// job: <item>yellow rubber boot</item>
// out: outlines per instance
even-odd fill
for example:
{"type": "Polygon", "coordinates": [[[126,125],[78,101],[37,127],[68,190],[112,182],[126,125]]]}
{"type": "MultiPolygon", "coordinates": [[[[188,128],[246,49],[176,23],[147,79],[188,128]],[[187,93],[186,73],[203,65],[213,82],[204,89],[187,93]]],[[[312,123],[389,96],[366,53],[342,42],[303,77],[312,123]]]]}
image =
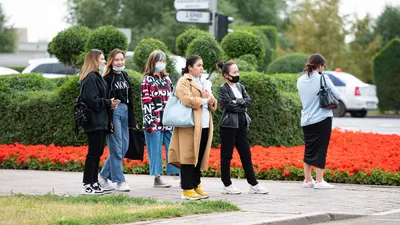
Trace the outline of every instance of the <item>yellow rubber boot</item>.
{"type": "Polygon", "coordinates": [[[201,196],[201,199],[205,199],[209,198],[209,195],[203,191],[201,184],[199,184],[194,190],[197,194],[201,196]]]}
{"type": "Polygon", "coordinates": [[[202,196],[198,194],[192,189],[190,190],[183,190],[181,198],[183,200],[200,200],[202,196]]]}

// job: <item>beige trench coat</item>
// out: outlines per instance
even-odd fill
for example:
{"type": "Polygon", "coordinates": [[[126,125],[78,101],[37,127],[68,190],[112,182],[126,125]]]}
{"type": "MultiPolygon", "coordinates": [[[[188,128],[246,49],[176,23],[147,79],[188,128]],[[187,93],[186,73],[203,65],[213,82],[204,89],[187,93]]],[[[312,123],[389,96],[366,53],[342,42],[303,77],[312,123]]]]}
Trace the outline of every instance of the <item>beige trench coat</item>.
{"type": "MultiPolygon", "coordinates": [[[[187,73],[184,76],[180,78],[176,86],[175,94],[183,104],[193,109],[195,128],[183,128],[175,127],[172,136],[168,153],[168,162],[176,167],[180,168],[180,164],[197,165],[202,131],[202,95],[200,87],[192,79],[187,73]]],[[[211,112],[216,110],[217,106],[217,100],[214,99],[214,105],[208,105],[210,115],[209,126],[209,135],[207,144],[201,166],[201,170],[208,170],[208,165],[213,134],[213,124],[211,112]]]]}

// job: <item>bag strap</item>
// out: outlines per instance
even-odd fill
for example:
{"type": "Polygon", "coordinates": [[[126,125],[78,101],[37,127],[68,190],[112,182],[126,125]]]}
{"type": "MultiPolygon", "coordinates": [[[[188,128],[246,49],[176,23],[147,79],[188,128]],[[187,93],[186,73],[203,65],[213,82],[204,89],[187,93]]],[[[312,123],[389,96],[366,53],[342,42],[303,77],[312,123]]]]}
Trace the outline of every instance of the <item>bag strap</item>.
{"type": "Polygon", "coordinates": [[[322,88],[323,86],[325,88],[326,86],[326,82],[325,78],[323,74],[321,74],[320,84],[322,88]],[[324,86],[322,83],[322,79],[324,83],[324,86]]]}

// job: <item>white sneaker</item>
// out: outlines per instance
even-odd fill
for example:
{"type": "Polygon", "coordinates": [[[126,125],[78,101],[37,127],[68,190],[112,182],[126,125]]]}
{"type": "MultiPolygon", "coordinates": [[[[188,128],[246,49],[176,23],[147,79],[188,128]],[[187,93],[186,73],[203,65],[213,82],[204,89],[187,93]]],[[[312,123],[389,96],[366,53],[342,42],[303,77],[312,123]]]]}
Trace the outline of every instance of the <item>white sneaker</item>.
{"type": "Polygon", "coordinates": [[[252,194],[268,194],[269,192],[269,190],[268,189],[264,187],[259,184],[258,184],[254,186],[252,186],[250,185],[249,193],[252,194]]]}
{"type": "Polygon", "coordinates": [[[111,192],[111,190],[103,188],[99,183],[100,182],[96,182],[91,185],[91,186],[95,191],[96,192],[106,194],[110,194],[111,192]]]}
{"type": "Polygon", "coordinates": [[[323,180],[320,182],[315,181],[314,189],[331,189],[335,188],[334,185],[332,185],[323,180]]]}
{"type": "Polygon", "coordinates": [[[119,182],[118,181],[117,186],[115,190],[121,192],[128,192],[130,191],[130,187],[128,186],[127,182],[119,182]]]}
{"type": "Polygon", "coordinates": [[[310,181],[309,181],[305,179],[303,182],[303,188],[313,188],[315,184],[315,180],[313,179],[310,181]]]}
{"type": "Polygon", "coordinates": [[[231,184],[231,185],[227,187],[223,187],[222,195],[223,194],[231,194],[236,195],[241,194],[241,190],[237,188],[231,184]]]}
{"type": "Polygon", "coordinates": [[[102,195],[104,194],[104,190],[94,189],[91,184],[85,184],[87,185],[83,185],[81,189],[81,194],[84,195],[102,195]]]}
{"type": "Polygon", "coordinates": [[[109,191],[115,190],[115,187],[111,184],[113,183],[108,182],[108,180],[104,178],[100,178],[102,179],[98,179],[100,180],[98,181],[101,187],[106,190],[111,190],[109,191]]]}

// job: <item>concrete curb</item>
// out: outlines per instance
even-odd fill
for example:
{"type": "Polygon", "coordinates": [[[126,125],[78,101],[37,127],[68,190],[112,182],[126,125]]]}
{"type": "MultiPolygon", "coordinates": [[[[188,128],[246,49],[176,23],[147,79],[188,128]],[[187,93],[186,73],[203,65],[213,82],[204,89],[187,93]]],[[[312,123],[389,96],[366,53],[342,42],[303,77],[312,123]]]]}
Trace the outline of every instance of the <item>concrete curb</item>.
{"type": "Polygon", "coordinates": [[[257,225],[306,225],[318,223],[322,223],[332,221],[344,220],[358,218],[363,216],[367,216],[368,215],[352,214],[330,213],[312,213],[308,214],[303,214],[294,216],[284,217],[278,219],[274,219],[264,223],[257,223],[257,225]]]}

